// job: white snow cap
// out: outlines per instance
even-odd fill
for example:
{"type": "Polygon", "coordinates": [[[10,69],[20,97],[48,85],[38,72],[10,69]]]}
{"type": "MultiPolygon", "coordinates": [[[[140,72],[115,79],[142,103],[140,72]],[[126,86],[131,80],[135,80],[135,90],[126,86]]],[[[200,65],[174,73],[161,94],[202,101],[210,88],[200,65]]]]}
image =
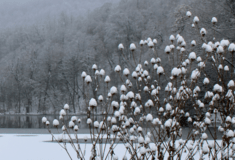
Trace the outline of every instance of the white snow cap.
{"type": "Polygon", "coordinates": [[[155,58],[151,58],[150,62],[153,64],[157,63],[156,62],[155,58]]]}
{"type": "Polygon", "coordinates": [[[229,52],[234,52],[235,50],[235,44],[233,43],[231,43],[228,48],[229,52]]]}
{"type": "Polygon", "coordinates": [[[191,17],[192,13],[189,11],[187,11],[186,14],[186,16],[191,17]]]}
{"type": "Polygon", "coordinates": [[[196,41],[194,40],[192,40],[191,43],[192,46],[195,46],[196,45],[196,41]]]}
{"type": "Polygon", "coordinates": [[[199,21],[199,19],[196,15],[193,20],[193,21],[196,25],[199,21]]]}
{"type": "Polygon", "coordinates": [[[73,121],[70,121],[69,124],[69,128],[73,128],[75,125],[73,121]]]}
{"type": "Polygon", "coordinates": [[[197,56],[197,62],[201,62],[202,60],[203,59],[199,56],[198,58],[197,56]]]}
{"type": "Polygon", "coordinates": [[[120,64],[119,66],[118,64],[115,68],[115,72],[120,72],[121,70],[120,64]]]}
{"type": "Polygon", "coordinates": [[[235,85],[234,80],[230,80],[227,85],[229,89],[230,88],[233,88],[235,85]]]}
{"type": "Polygon", "coordinates": [[[63,109],[61,109],[60,114],[61,116],[65,116],[66,114],[65,110],[63,109]]]}
{"type": "Polygon", "coordinates": [[[47,119],[48,118],[44,117],[42,119],[42,123],[46,123],[47,119]]]}
{"type": "Polygon", "coordinates": [[[195,80],[200,77],[200,71],[196,69],[192,71],[191,78],[193,80],[195,80]]]}
{"type": "Polygon", "coordinates": [[[173,35],[172,34],[169,38],[170,41],[174,41],[175,40],[175,36],[173,35]]]}
{"type": "Polygon", "coordinates": [[[110,82],[110,77],[108,76],[106,76],[104,80],[107,84],[108,83],[110,82]]]}
{"type": "Polygon", "coordinates": [[[134,93],[131,91],[129,91],[126,96],[128,97],[126,98],[133,99],[134,97],[134,93]]]}
{"type": "Polygon", "coordinates": [[[171,50],[170,46],[166,46],[165,49],[165,53],[169,54],[171,51],[171,50]]]}
{"type": "Polygon", "coordinates": [[[207,53],[211,53],[212,51],[212,47],[210,45],[206,45],[205,49],[207,53]]]}
{"type": "Polygon", "coordinates": [[[89,102],[89,106],[92,107],[97,107],[97,103],[95,99],[93,98],[91,98],[89,102]]]}
{"type": "Polygon", "coordinates": [[[166,109],[167,111],[171,111],[172,110],[172,106],[168,103],[166,105],[166,109]]]}
{"type": "Polygon", "coordinates": [[[221,40],[220,45],[223,47],[228,47],[230,43],[229,40],[223,40],[225,39],[221,40]]]}
{"type": "Polygon", "coordinates": [[[147,114],[146,119],[147,122],[151,122],[153,119],[153,118],[152,114],[147,114]]]}
{"type": "Polygon", "coordinates": [[[97,128],[99,127],[99,122],[97,121],[94,122],[94,127],[97,128]]]}
{"type": "Polygon", "coordinates": [[[82,78],[85,78],[87,75],[85,71],[83,71],[81,75],[82,78]]]}
{"type": "Polygon", "coordinates": [[[110,93],[113,95],[117,93],[118,92],[116,87],[114,86],[113,85],[110,89],[110,93]]]}
{"type": "Polygon", "coordinates": [[[223,54],[224,53],[224,49],[221,45],[217,47],[217,53],[219,54],[223,54]]]}
{"type": "Polygon", "coordinates": [[[202,36],[205,36],[207,32],[205,28],[201,28],[200,33],[202,36]]]}
{"type": "Polygon", "coordinates": [[[144,41],[142,40],[141,39],[139,43],[142,47],[144,45],[144,41]]]}
{"type": "Polygon", "coordinates": [[[133,43],[131,43],[130,46],[130,50],[133,51],[136,49],[136,45],[133,43]]]}
{"type": "Polygon", "coordinates": [[[208,136],[206,133],[202,133],[201,138],[205,140],[206,138],[207,140],[208,136]]]}
{"type": "Polygon", "coordinates": [[[154,45],[153,41],[149,41],[148,44],[148,45],[150,48],[154,47],[154,45]]]}
{"type": "Polygon", "coordinates": [[[100,74],[99,70],[96,70],[95,73],[96,76],[100,75],[100,74]]]}
{"type": "Polygon", "coordinates": [[[171,72],[171,75],[174,76],[179,76],[181,73],[182,72],[180,68],[178,68],[174,67],[171,72]]]}
{"type": "Polygon", "coordinates": [[[120,89],[121,91],[122,92],[126,92],[127,90],[125,85],[121,85],[120,89]]]}
{"type": "Polygon", "coordinates": [[[123,71],[123,74],[126,76],[128,76],[130,73],[129,69],[127,68],[126,67],[123,71]]]}
{"type": "Polygon", "coordinates": [[[138,76],[137,72],[135,71],[132,72],[132,77],[135,78],[139,77],[138,76]]]}
{"type": "Polygon", "coordinates": [[[213,87],[213,91],[216,92],[221,92],[219,93],[223,92],[223,90],[222,86],[218,85],[220,84],[215,84],[213,87]]]}
{"type": "Polygon", "coordinates": [[[65,110],[69,110],[69,105],[67,104],[65,104],[64,107],[65,110]]]}
{"type": "Polygon", "coordinates": [[[226,65],[224,68],[225,71],[229,71],[229,67],[226,65]]]}
{"type": "Polygon", "coordinates": [[[192,61],[196,59],[196,53],[195,52],[191,52],[189,55],[189,59],[192,61]]]}
{"type": "Polygon", "coordinates": [[[97,70],[97,65],[95,64],[93,64],[92,68],[93,70],[97,70]]]}
{"type": "Polygon", "coordinates": [[[210,83],[209,79],[206,77],[205,77],[203,81],[203,84],[206,85],[210,83]]]}
{"type": "Polygon", "coordinates": [[[104,76],[105,74],[105,70],[103,69],[101,69],[99,73],[100,73],[100,75],[104,76]]]}
{"type": "Polygon", "coordinates": [[[164,70],[162,66],[159,66],[157,69],[157,74],[163,74],[164,72],[164,70]]]}
{"type": "Polygon", "coordinates": [[[123,44],[121,42],[118,46],[119,51],[120,50],[123,50],[124,48],[123,44]]]}
{"type": "Polygon", "coordinates": [[[183,37],[179,35],[177,39],[177,43],[180,44],[183,42],[184,42],[184,38],[183,37]]]}
{"type": "Polygon", "coordinates": [[[169,128],[170,126],[171,128],[172,123],[172,119],[167,119],[169,120],[165,121],[164,126],[169,128]]]}
{"type": "Polygon", "coordinates": [[[87,83],[91,83],[92,81],[90,74],[89,76],[88,74],[85,78],[85,82],[87,83]]]}
{"type": "Polygon", "coordinates": [[[218,22],[216,17],[213,17],[211,21],[213,24],[217,23],[218,22]]]}
{"type": "Polygon", "coordinates": [[[156,44],[157,44],[157,39],[153,39],[153,43],[156,44]]]}
{"type": "Polygon", "coordinates": [[[53,120],[53,125],[54,127],[58,127],[59,125],[59,121],[56,119],[53,120]]]}
{"type": "Polygon", "coordinates": [[[228,130],[226,134],[227,137],[230,138],[234,137],[234,132],[232,130],[228,130]]]}

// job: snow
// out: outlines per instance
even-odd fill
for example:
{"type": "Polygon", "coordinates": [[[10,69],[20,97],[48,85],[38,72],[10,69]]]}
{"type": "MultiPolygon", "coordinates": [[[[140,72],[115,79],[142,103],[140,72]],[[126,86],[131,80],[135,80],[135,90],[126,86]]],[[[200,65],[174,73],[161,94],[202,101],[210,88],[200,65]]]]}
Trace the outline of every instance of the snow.
{"type": "Polygon", "coordinates": [[[226,65],[224,68],[225,71],[229,71],[229,67],[226,65]]]}
{"type": "Polygon", "coordinates": [[[171,105],[168,103],[166,105],[166,109],[167,111],[171,111],[172,109],[171,105]]]}
{"type": "Polygon", "coordinates": [[[153,118],[152,114],[147,114],[146,119],[147,122],[151,122],[153,119],[153,118]]]}
{"type": "Polygon", "coordinates": [[[191,15],[192,15],[190,11],[187,11],[186,14],[186,16],[191,17],[191,15]]]}
{"type": "Polygon", "coordinates": [[[103,101],[103,96],[101,95],[99,95],[98,99],[99,101],[103,101]]]}
{"type": "Polygon", "coordinates": [[[89,106],[92,107],[97,107],[97,103],[95,99],[93,98],[91,98],[89,102],[89,106]]]}
{"type": "Polygon", "coordinates": [[[224,50],[222,46],[218,46],[217,49],[217,53],[219,54],[223,54],[224,52],[224,50]]]}
{"type": "Polygon", "coordinates": [[[121,70],[120,64],[119,66],[118,64],[115,68],[115,72],[120,72],[121,70]]]}
{"type": "Polygon", "coordinates": [[[144,41],[142,40],[141,39],[139,43],[142,47],[144,45],[144,41]]]}
{"type": "Polygon", "coordinates": [[[128,76],[130,73],[129,69],[127,68],[126,67],[123,71],[123,74],[126,76],[128,76]]]}
{"type": "Polygon", "coordinates": [[[73,128],[75,125],[73,121],[70,121],[69,124],[69,128],[73,128]]]}
{"type": "Polygon", "coordinates": [[[169,38],[170,41],[174,41],[175,39],[174,35],[171,35],[169,38]]]}
{"type": "Polygon", "coordinates": [[[165,53],[169,54],[171,51],[171,50],[170,46],[166,46],[165,49],[165,53]]]}
{"type": "Polygon", "coordinates": [[[118,46],[119,51],[120,50],[123,50],[124,48],[123,44],[121,42],[118,46]]]}
{"type": "Polygon", "coordinates": [[[118,92],[116,87],[114,86],[113,85],[110,89],[110,93],[113,95],[117,93],[118,92]]]}
{"type": "Polygon", "coordinates": [[[196,25],[199,21],[199,19],[196,15],[193,20],[193,21],[196,25]]]}
{"type": "Polygon", "coordinates": [[[65,110],[63,108],[60,112],[61,117],[62,116],[65,116],[66,114],[65,110]]]}
{"type": "Polygon", "coordinates": [[[82,78],[85,78],[87,75],[85,71],[83,71],[81,75],[82,78]]]}
{"type": "Polygon", "coordinates": [[[203,83],[205,85],[209,84],[210,82],[208,78],[206,78],[208,77],[204,78],[203,83]]]}
{"type": "Polygon", "coordinates": [[[162,66],[159,66],[157,69],[157,74],[163,74],[164,72],[164,70],[162,66]]]}
{"type": "Polygon", "coordinates": [[[233,43],[231,43],[228,48],[228,49],[230,52],[234,52],[235,50],[235,44],[233,43]]]}
{"type": "Polygon", "coordinates": [[[191,45],[194,46],[196,45],[196,41],[194,39],[192,42],[191,40],[191,45]]]}
{"type": "Polygon", "coordinates": [[[47,119],[48,118],[44,117],[42,119],[42,123],[46,123],[47,119]]]}
{"type": "Polygon", "coordinates": [[[205,49],[207,53],[211,53],[212,51],[212,47],[210,45],[206,45],[205,49]]]}
{"type": "Polygon", "coordinates": [[[85,82],[87,83],[91,83],[92,81],[90,74],[89,76],[88,74],[85,78],[85,82]]]}
{"type": "Polygon", "coordinates": [[[205,28],[201,28],[200,33],[202,36],[205,36],[206,34],[207,33],[205,28]]]}
{"type": "Polygon", "coordinates": [[[150,62],[153,64],[157,62],[156,61],[155,58],[151,58],[150,62]]]}
{"type": "Polygon", "coordinates": [[[220,45],[223,47],[228,47],[230,43],[229,40],[223,40],[225,39],[221,40],[220,45]]]}
{"type": "Polygon", "coordinates": [[[67,104],[65,104],[64,107],[65,110],[69,110],[69,105],[67,104]]]}
{"type": "Polygon", "coordinates": [[[216,17],[213,17],[211,21],[213,24],[217,23],[218,22],[216,17]]]}
{"type": "Polygon", "coordinates": [[[105,75],[105,71],[106,70],[102,69],[99,71],[100,75],[104,76],[105,75]]]}
{"type": "Polygon", "coordinates": [[[156,44],[157,44],[157,39],[153,39],[153,43],[156,44]]]}
{"type": "Polygon", "coordinates": [[[154,47],[154,44],[151,40],[150,42],[149,40],[148,45],[150,48],[154,47]]]}
{"type": "Polygon", "coordinates": [[[97,65],[95,64],[93,64],[92,68],[93,70],[97,70],[97,65]]]}
{"type": "Polygon", "coordinates": [[[191,61],[196,59],[196,53],[195,52],[191,52],[189,55],[189,58],[191,61]]]}
{"type": "Polygon", "coordinates": [[[234,80],[230,80],[227,85],[229,89],[230,88],[233,88],[235,85],[234,80]]]}
{"type": "Polygon", "coordinates": [[[56,119],[54,119],[53,122],[53,126],[57,127],[58,125],[59,127],[59,121],[56,119]]]}
{"type": "Polygon", "coordinates": [[[109,83],[110,81],[111,80],[109,76],[106,76],[104,80],[106,83],[109,83]]]}
{"type": "Polygon", "coordinates": [[[136,49],[136,45],[133,43],[131,43],[130,46],[130,50],[133,51],[136,49]]]}

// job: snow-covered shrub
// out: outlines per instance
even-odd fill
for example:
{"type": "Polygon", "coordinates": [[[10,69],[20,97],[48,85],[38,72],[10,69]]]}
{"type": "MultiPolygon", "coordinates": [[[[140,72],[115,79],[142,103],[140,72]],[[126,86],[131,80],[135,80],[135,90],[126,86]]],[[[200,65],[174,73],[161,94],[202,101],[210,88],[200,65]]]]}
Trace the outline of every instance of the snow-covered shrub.
{"type": "MultiPolygon", "coordinates": [[[[126,148],[126,153],[123,159],[154,159],[183,159],[192,159],[196,156],[202,159],[228,159],[234,157],[235,151],[235,141],[234,132],[232,127],[235,122],[233,115],[235,107],[234,96],[235,87],[234,80],[234,74],[233,55],[235,51],[235,45],[224,39],[219,42],[211,41],[207,40],[208,31],[204,28],[200,29],[200,22],[198,17],[190,18],[192,14],[189,10],[186,15],[193,23],[194,28],[200,37],[201,41],[197,42],[192,39],[188,40],[191,44],[187,45],[186,40],[179,34],[170,36],[169,43],[161,53],[167,54],[170,68],[170,73],[165,70],[155,46],[157,45],[157,40],[149,38],[139,42],[139,47],[151,50],[154,56],[150,59],[150,63],[146,59],[143,65],[136,62],[142,62],[141,57],[137,51],[138,46],[133,43],[130,44],[129,51],[133,55],[132,59],[128,61],[129,67],[125,69],[123,66],[117,65],[114,70],[120,77],[122,84],[110,85],[111,78],[103,72],[102,77],[97,73],[94,78],[84,72],[81,75],[85,81],[84,86],[87,90],[86,95],[87,117],[87,125],[89,126],[92,146],[91,155],[91,159],[106,159],[111,156],[114,159],[118,159],[118,154],[114,150],[117,144],[122,145],[126,148]],[[90,83],[98,83],[96,91],[102,87],[106,88],[101,95],[93,96],[89,95],[89,87],[90,83]],[[95,108],[101,108],[103,117],[101,122],[95,120],[95,108]],[[213,71],[211,74],[216,74],[218,80],[210,79],[211,76],[206,73],[206,66],[212,67],[213,71]],[[189,123],[190,130],[183,135],[184,129],[182,126],[189,123]],[[200,45],[200,50],[194,50],[196,45],[200,45]],[[227,57],[230,53],[232,57],[231,61],[227,57]],[[107,143],[110,143],[108,150],[106,147],[107,143]],[[189,107],[191,111],[191,115],[187,110],[189,107]],[[218,131],[222,133],[222,137],[219,136],[218,131]],[[218,117],[222,120],[217,122],[218,117]]],[[[63,126],[62,130],[70,139],[69,143],[71,144],[76,152],[79,159],[84,159],[84,151],[80,147],[77,135],[79,132],[79,121],[76,117],[72,117],[70,121],[66,121],[68,105],[66,105],[60,112],[60,121],[54,119],[53,124],[57,128],[60,122],[63,126]],[[77,141],[73,141],[74,137],[77,141]]],[[[124,53],[124,45],[120,44],[118,48],[126,61],[124,53]]],[[[49,123],[45,117],[41,120],[48,127],[50,134],[49,123]]],[[[214,26],[217,22],[217,18],[213,17],[211,22],[214,26]]],[[[93,65],[92,68],[95,74],[98,69],[97,65],[93,65]]]]}

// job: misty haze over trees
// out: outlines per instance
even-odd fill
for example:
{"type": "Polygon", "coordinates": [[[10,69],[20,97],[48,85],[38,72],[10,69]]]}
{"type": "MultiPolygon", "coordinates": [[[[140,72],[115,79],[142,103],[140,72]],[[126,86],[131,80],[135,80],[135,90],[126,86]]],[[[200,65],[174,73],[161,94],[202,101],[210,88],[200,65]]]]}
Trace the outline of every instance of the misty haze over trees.
{"type": "MultiPolygon", "coordinates": [[[[15,2],[3,3],[0,6],[0,16],[1,28],[0,33],[1,37],[0,41],[0,64],[1,68],[0,85],[0,112],[21,113],[57,113],[67,102],[71,107],[71,112],[76,112],[85,111],[84,94],[81,75],[83,70],[90,71],[90,75],[94,74],[91,68],[92,64],[103,64],[98,68],[102,68],[108,73],[113,72],[114,68],[117,64],[127,65],[121,57],[117,47],[120,42],[126,47],[133,42],[137,45],[140,39],[155,38],[158,40],[157,48],[163,49],[169,38],[170,32],[177,33],[182,33],[186,37],[196,33],[191,31],[190,28],[186,27],[185,12],[189,9],[194,13],[201,17],[201,20],[205,27],[209,24],[212,16],[216,16],[221,23],[217,28],[207,28],[215,32],[219,36],[234,41],[233,33],[235,20],[234,6],[234,2],[229,0],[222,2],[218,0],[173,0],[115,0],[69,0],[37,1],[28,1],[23,4],[15,4],[15,2]]],[[[143,56],[143,60],[148,60],[152,57],[146,46],[143,56]]],[[[166,60],[167,56],[163,54],[162,59],[163,65],[168,63],[166,60]]],[[[216,79],[216,77],[209,77],[211,80],[216,79]]],[[[98,94],[93,90],[93,95],[98,94]]],[[[110,82],[115,83],[114,78],[110,82]]],[[[207,68],[208,72],[211,68],[207,68]]]]}

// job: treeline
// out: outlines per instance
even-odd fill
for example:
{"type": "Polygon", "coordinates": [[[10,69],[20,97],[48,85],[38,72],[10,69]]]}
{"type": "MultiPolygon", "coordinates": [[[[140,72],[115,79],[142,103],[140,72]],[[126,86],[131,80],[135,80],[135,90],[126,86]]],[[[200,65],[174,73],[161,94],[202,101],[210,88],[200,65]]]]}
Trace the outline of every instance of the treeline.
{"type": "MultiPolygon", "coordinates": [[[[119,43],[123,43],[126,49],[132,41],[137,45],[140,39],[155,38],[158,40],[157,48],[161,50],[167,42],[168,38],[172,31],[176,32],[181,32],[186,22],[182,21],[174,26],[171,26],[175,20],[176,16],[180,17],[180,15],[175,14],[182,4],[190,5],[193,1],[189,3],[185,0],[172,1],[140,0],[122,0],[116,5],[107,3],[84,17],[67,13],[62,13],[55,17],[49,19],[42,24],[37,24],[25,27],[16,27],[1,32],[0,47],[0,65],[1,69],[0,86],[0,112],[21,113],[57,113],[66,102],[71,106],[70,111],[74,113],[84,111],[86,107],[84,101],[84,90],[82,83],[81,72],[85,71],[89,74],[94,74],[91,67],[94,63],[99,67],[105,69],[106,73],[111,73],[117,64],[126,65],[121,57],[117,47],[119,43]]],[[[151,55],[146,53],[143,59],[150,59],[151,55]]],[[[163,63],[167,56],[163,55],[162,58],[163,63]]]]}

